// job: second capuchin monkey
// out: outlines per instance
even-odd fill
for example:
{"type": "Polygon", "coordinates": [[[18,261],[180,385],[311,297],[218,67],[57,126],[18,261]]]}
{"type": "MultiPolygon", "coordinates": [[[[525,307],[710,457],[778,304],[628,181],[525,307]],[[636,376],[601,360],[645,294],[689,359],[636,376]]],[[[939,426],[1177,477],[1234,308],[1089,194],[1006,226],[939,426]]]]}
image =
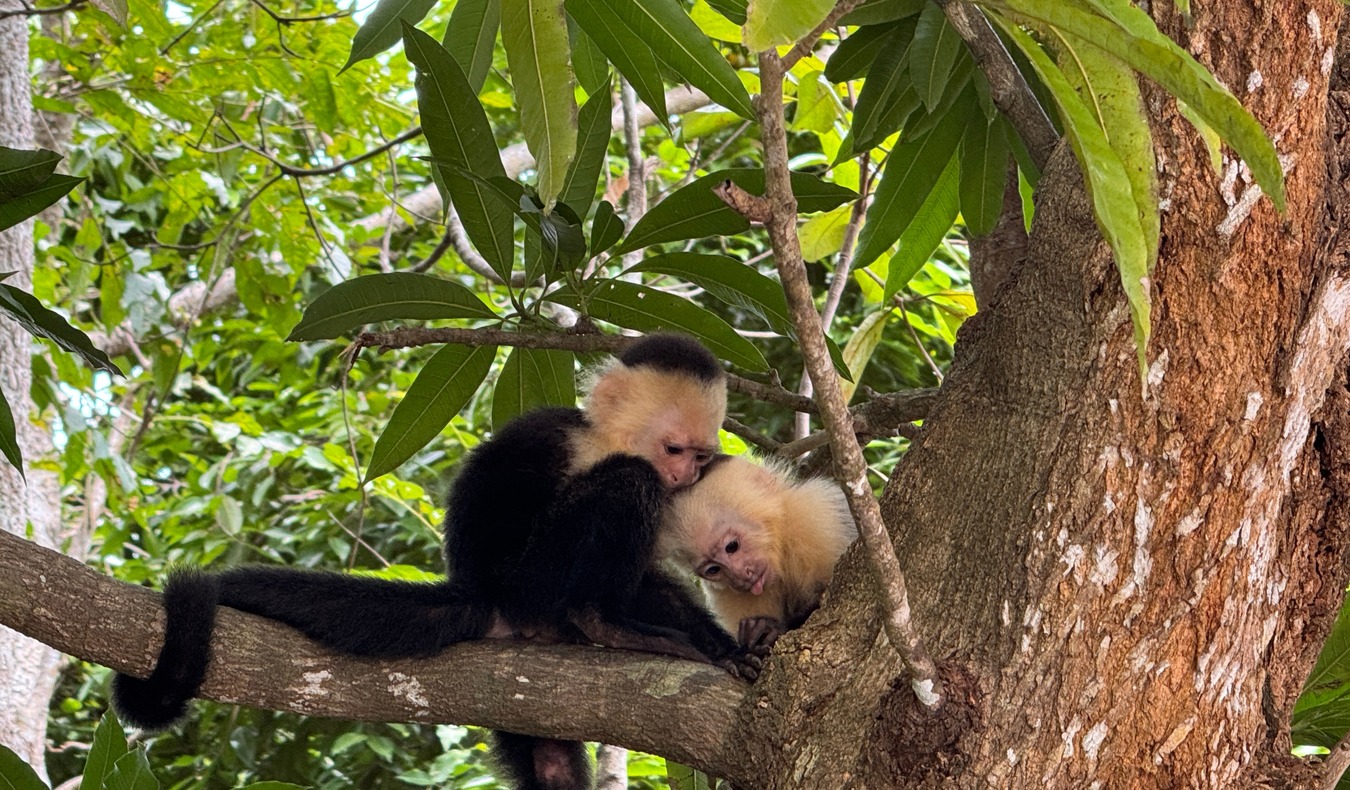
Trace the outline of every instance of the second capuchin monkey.
{"type": "Polygon", "coordinates": [[[667,511],[661,539],[663,556],[698,575],[717,618],[728,632],[738,635],[743,644],[771,642],[784,631],[799,627],[816,607],[840,556],[858,534],[843,493],[833,481],[821,478],[799,480],[787,468],[757,463],[742,457],[720,457],[706,469],[700,484],[676,495],[667,511]]]}
{"type": "MultiPolygon", "coordinates": [[[[491,636],[521,636],[649,651],[717,664],[750,679],[757,674],[763,650],[738,646],[681,580],[661,568],[654,553],[662,514],[673,491],[693,485],[718,450],[718,430],[725,416],[726,377],[716,358],[698,342],[678,335],[653,335],[635,342],[596,375],[583,408],[541,408],[516,418],[470,454],[452,488],[444,530],[448,580],[431,583],[407,583],[346,574],[274,567],[241,567],[218,573],[174,573],[165,587],[166,633],[156,668],[146,680],[119,674],[114,682],[114,701],[124,720],[145,728],[165,727],[179,717],[205,677],[217,604],[283,622],[342,655],[396,658],[434,655],[449,644],[491,636]]],[[[589,759],[582,743],[497,732],[497,756],[517,787],[577,790],[591,787],[589,759]]]]}

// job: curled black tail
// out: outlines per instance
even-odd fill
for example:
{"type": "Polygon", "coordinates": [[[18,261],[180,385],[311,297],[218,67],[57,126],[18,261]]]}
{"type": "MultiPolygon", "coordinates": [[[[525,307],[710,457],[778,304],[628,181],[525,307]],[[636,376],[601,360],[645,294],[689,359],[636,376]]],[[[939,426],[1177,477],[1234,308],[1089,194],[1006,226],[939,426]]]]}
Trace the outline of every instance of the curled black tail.
{"type": "Polygon", "coordinates": [[[219,589],[218,578],[196,571],[184,570],[171,573],[165,584],[163,603],[166,614],[166,625],[164,643],[155,668],[149,677],[142,679],[118,673],[112,683],[113,704],[124,721],[145,729],[160,729],[170,725],[184,714],[187,702],[195,696],[204,679],[210,656],[210,644],[219,589]]]}

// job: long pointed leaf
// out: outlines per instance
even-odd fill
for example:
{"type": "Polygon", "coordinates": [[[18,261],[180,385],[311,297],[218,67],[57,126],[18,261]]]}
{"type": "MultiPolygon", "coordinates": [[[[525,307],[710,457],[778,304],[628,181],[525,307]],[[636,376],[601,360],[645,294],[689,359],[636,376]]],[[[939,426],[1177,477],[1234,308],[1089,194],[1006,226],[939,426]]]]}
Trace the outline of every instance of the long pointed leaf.
{"type": "Polygon", "coordinates": [[[908,58],[912,80],[918,94],[931,112],[936,108],[945,91],[953,67],[964,46],[958,34],[948,22],[941,6],[935,3],[927,4],[918,18],[908,58]]]}
{"type": "Polygon", "coordinates": [[[1283,172],[1274,146],[1260,125],[1241,103],[1186,51],[1162,34],[1147,14],[1120,0],[1058,0],[1051,2],[1036,0],[987,0],[988,7],[1012,14],[1015,18],[1034,24],[1043,24],[1069,33],[1105,51],[1143,74],[1186,103],[1236,150],[1250,168],[1258,183],[1280,211],[1284,209],[1283,172]]]}
{"type": "Polygon", "coordinates": [[[748,94],[730,64],[690,18],[676,0],[567,0],[567,9],[625,76],[638,87],[633,77],[615,55],[615,51],[647,47],[667,66],[684,80],[708,94],[714,101],[750,120],[754,120],[754,110],[748,94]],[[607,21],[597,25],[597,17],[605,17],[607,21]],[[609,37],[619,32],[622,38],[609,37]]]}
{"type": "Polygon", "coordinates": [[[660,75],[660,65],[650,46],[633,32],[622,17],[603,0],[566,0],[565,6],[568,14],[630,84],[641,99],[651,108],[661,123],[668,124],[663,82],[660,75]]]}
{"type": "Polygon", "coordinates": [[[0,198],[0,231],[7,229],[40,212],[44,209],[54,204],[86,179],[62,174],[51,174],[45,181],[19,196],[5,200],[0,198]]]}
{"type": "Polygon", "coordinates": [[[510,420],[523,413],[542,406],[575,406],[576,400],[574,354],[566,351],[535,349],[517,347],[511,351],[494,386],[492,408],[492,423],[495,430],[499,430],[510,420]]]}
{"type": "Polygon", "coordinates": [[[696,284],[724,303],[747,310],[761,319],[775,331],[786,335],[793,331],[785,297],[780,284],[739,261],[725,256],[694,253],[673,253],[645,258],[627,272],[652,272],[672,275],[696,284]]]}
{"type": "Polygon", "coordinates": [[[402,24],[417,25],[436,4],[436,0],[378,0],[374,9],[353,36],[350,56],[339,72],[345,71],[357,62],[374,56],[394,45],[402,36],[402,24]]]}
{"type": "Polygon", "coordinates": [[[895,242],[917,214],[948,164],[959,142],[970,115],[967,105],[958,105],[961,111],[947,113],[932,131],[916,140],[907,140],[894,148],[888,156],[872,205],[868,209],[865,224],[860,234],[854,265],[859,268],[867,266],[895,242]]]}
{"type": "Polygon", "coordinates": [[[10,148],[0,145],[0,201],[20,196],[46,181],[53,173],[62,156],[52,151],[44,149],[30,150],[10,148]]]}
{"type": "Polygon", "coordinates": [[[580,111],[578,128],[577,151],[568,172],[559,199],[571,207],[581,217],[585,218],[595,197],[600,174],[605,164],[608,145],[612,135],[611,121],[612,109],[612,98],[610,81],[606,80],[601,88],[592,94],[580,111]]]}
{"type": "Polygon", "coordinates": [[[486,193],[481,184],[465,176],[461,171],[468,171],[486,178],[505,175],[496,143],[481,104],[459,65],[431,36],[405,24],[405,53],[417,70],[416,87],[422,124],[439,181],[444,186],[476,248],[503,280],[508,280],[514,260],[514,222],[511,212],[486,193]]]}
{"type": "Polygon", "coordinates": [[[389,320],[421,320],[467,318],[491,318],[496,315],[477,295],[459,283],[413,272],[397,272],[362,276],[339,284],[322,293],[305,311],[301,320],[286,338],[291,341],[304,341],[335,338],[359,326],[389,320]]]}
{"type": "Polygon", "coordinates": [[[958,197],[959,169],[957,158],[953,156],[935,182],[914,216],[907,224],[899,239],[898,249],[890,259],[882,303],[887,303],[924,266],[950,230],[957,216],[959,201],[958,197]]]}
{"type": "Polygon", "coordinates": [[[563,189],[568,167],[576,150],[577,116],[569,54],[567,29],[561,0],[503,0],[502,35],[520,112],[522,131],[529,149],[536,159],[537,191],[547,211],[563,189]]]}
{"type": "Polygon", "coordinates": [[[0,391],[0,450],[6,459],[19,473],[22,478],[26,479],[23,465],[22,450],[18,443],[16,429],[11,409],[2,391],[0,391]]]}
{"type": "Polygon", "coordinates": [[[859,28],[844,39],[830,56],[824,71],[825,79],[837,83],[860,78],[867,74],[887,37],[893,30],[892,25],[870,25],[859,28]]]}
{"type": "Polygon", "coordinates": [[[125,734],[116,716],[111,710],[104,714],[96,728],[92,744],[85,766],[80,785],[80,790],[101,790],[105,779],[111,772],[114,765],[128,750],[125,734]]]}
{"type": "Polygon", "coordinates": [[[1002,212],[1004,191],[1006,187],[1010,152],[1004,130],[999,123],[976,120],[968,128],[962,142],[960,157],[960,211],[970,232],[978,237],[992,232],[1002,212]]]}
{"type": "Polygon", "coordinates": [[[859,93],[851,132],[854,151],[864,151],[873,147],[895,131],[919,105],[921,100],[913,87],[908,56],[915,29],[915,20],[907,19],[897,24],[886,38],[868,72],[868,77],[859,93]]]}
{"type": "Polygon", "coordinates": [[[1027,55],[1034,69],[1054,97],[1068,136],[1084,173],[1098,225],[1114,253],[1133,321],[1140,375],[1146,375],[1151,303],[1149,291],[1145,285],[1149,260],[1144,229],[1140,226],[1138,212],[1126,167],[1114,150],[1088,108],[1057,66],[1021,27],[995,15],[995,20],[1027,55]]]}
{"type": "Polygon", "coordinates": [[[760,52],[779,45],[792,44],[809,33],[826,18],[835,5],[835,0],[750,0],[747,11],[747,20],[744,26],[744,43],[753,52],[760,52]]]}
{"type": "Polygon", "coordinates": [[[69,324],[65,318],[44,306],[33,295],[9,285],[0,283],[0,306],[33,335],[51,340],[64,350],[76,354],[90,367],[123,376],[121,370],[110,360],[104,351],[95,347],[85,333],[69,324]]]}
{"type": "Polygon", "coordinates": [[[396,468],[435,438],[472,397],[488,373],[495,354],[495,347],[486,346],[474,348],[447,344],[429,359],[392,414],[374,449],[364,477],[365,481],[372,480],[396,468]]]}
{"type": "MultiPolygon", "coordinates": [[[[728,206],[712,192],[712,188],[726,180],[731,180],[749,192],[761,195],[764,191],[764,178],[762,169],[724,169],[702,177],[671,194],[649,211],[633,228],[628,238],[616,251],[618,255],[654,244],[713,235],[729,235],[746,231],[750,226],[747,220],[728,206]]],[[[791,182],[801,213],[828,211],[857,198],[857,193],[809,174],[791,173],[791,182]]]]}
{"type": "Polygon", "coordinates": [[[500,0],[457,0],[443,39],[443,45],[461,67],[474,93],[481,91],[492,62],[493,53],[501,18],[500,0]]]}
{"type": "MultiPolygon", "coordinates": [[[[713,353],[746,369],[758,371],[766,370],[768,366],[759,350],[718,316],[691,302],[671,294],[625,281],[612,280],[604,282],[583,301],[589,316],[626,328],[635,329],[645,332],[674,331],[689,334],[701,339],[713,353]]],[[[582,310],[583,298],[570,288],[566,287],[546,296],[547,300],[582,310]]]]}

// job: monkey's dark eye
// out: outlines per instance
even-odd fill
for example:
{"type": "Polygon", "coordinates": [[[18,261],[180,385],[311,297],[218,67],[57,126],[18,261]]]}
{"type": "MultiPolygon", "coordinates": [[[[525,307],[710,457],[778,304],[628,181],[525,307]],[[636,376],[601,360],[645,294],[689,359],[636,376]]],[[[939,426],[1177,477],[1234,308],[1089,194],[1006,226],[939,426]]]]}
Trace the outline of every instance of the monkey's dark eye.
{"type": "Polygon", "coordinates": [[[720,566],[715,565],[711,565],[704,569],[703,574],[705,578],[711,578],[717,575],[721,570],[720,566]]]}
{"type": "Polygon", "coordinates": [[[738,551],[739,547],[739,541],[734,540],[727,544],[725,551],[729,554],[733,554],[738,551]]]}
{"type": "Polygon", "coordinates": [[[678,455],[683,452],[683,448],[676,445],[666,445],[665,448],[666,452],[670,455],[678,455]]]}
{"type": "Polygon", "coordinates": [[[712,458],[712,453],[702,452],[696,455],[696,462],[701,465],[704,465],[710,462],[712,458]]]}

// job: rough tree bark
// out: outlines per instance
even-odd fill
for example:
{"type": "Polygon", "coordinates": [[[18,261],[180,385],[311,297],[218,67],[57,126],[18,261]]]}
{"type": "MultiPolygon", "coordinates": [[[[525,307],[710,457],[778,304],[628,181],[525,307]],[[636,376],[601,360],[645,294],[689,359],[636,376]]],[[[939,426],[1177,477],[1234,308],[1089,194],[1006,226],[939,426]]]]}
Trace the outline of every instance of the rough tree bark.
{"type": "MultiPolygon", "coordinates": [[[[206,693],[219,698],[331,715],[467,721],[651,749],[755,787],[1192,787],[1305,786],[1316,767],[1288,758],[1288,712],[1342,600],[1350,534],[1350,240],[1341,231],[1350,200],[1350,57],[1337,52],[1341,8],[1332,0],[1193,3],[1194,26],[1183,25],[1168,2],[1150,4],[1161,25],[1216,72],[1273,133],[1289,174],[1287,216],[1278,216],[1231,158],[1214,174],[1202,143],[1165,96],[1149,93],[1165,208],[1147,381],[1138,379],[1125,298],[1092,220],[1076,164],[1061,147],[1039,185],[1036,226],[1018,260],[988,262],[1002,281],[961,333],[958,355],[920,439],[896,471],[883,502],[924,639],[941,664],[949,695],[976,715],[958,720],[920,710],[882,633],[871,581],[857,547],[846,556],[822,608],[803,629],[785,636],[760,683],[751,689],[709,671],[578,648],[461,645],[432,661],[367,665],[323,655],[277,626],[226,613],[206,693]]],[[[0,534],[0,620],[92,660],[144,674],[156,651],[153,598],[0,534]]]]}

